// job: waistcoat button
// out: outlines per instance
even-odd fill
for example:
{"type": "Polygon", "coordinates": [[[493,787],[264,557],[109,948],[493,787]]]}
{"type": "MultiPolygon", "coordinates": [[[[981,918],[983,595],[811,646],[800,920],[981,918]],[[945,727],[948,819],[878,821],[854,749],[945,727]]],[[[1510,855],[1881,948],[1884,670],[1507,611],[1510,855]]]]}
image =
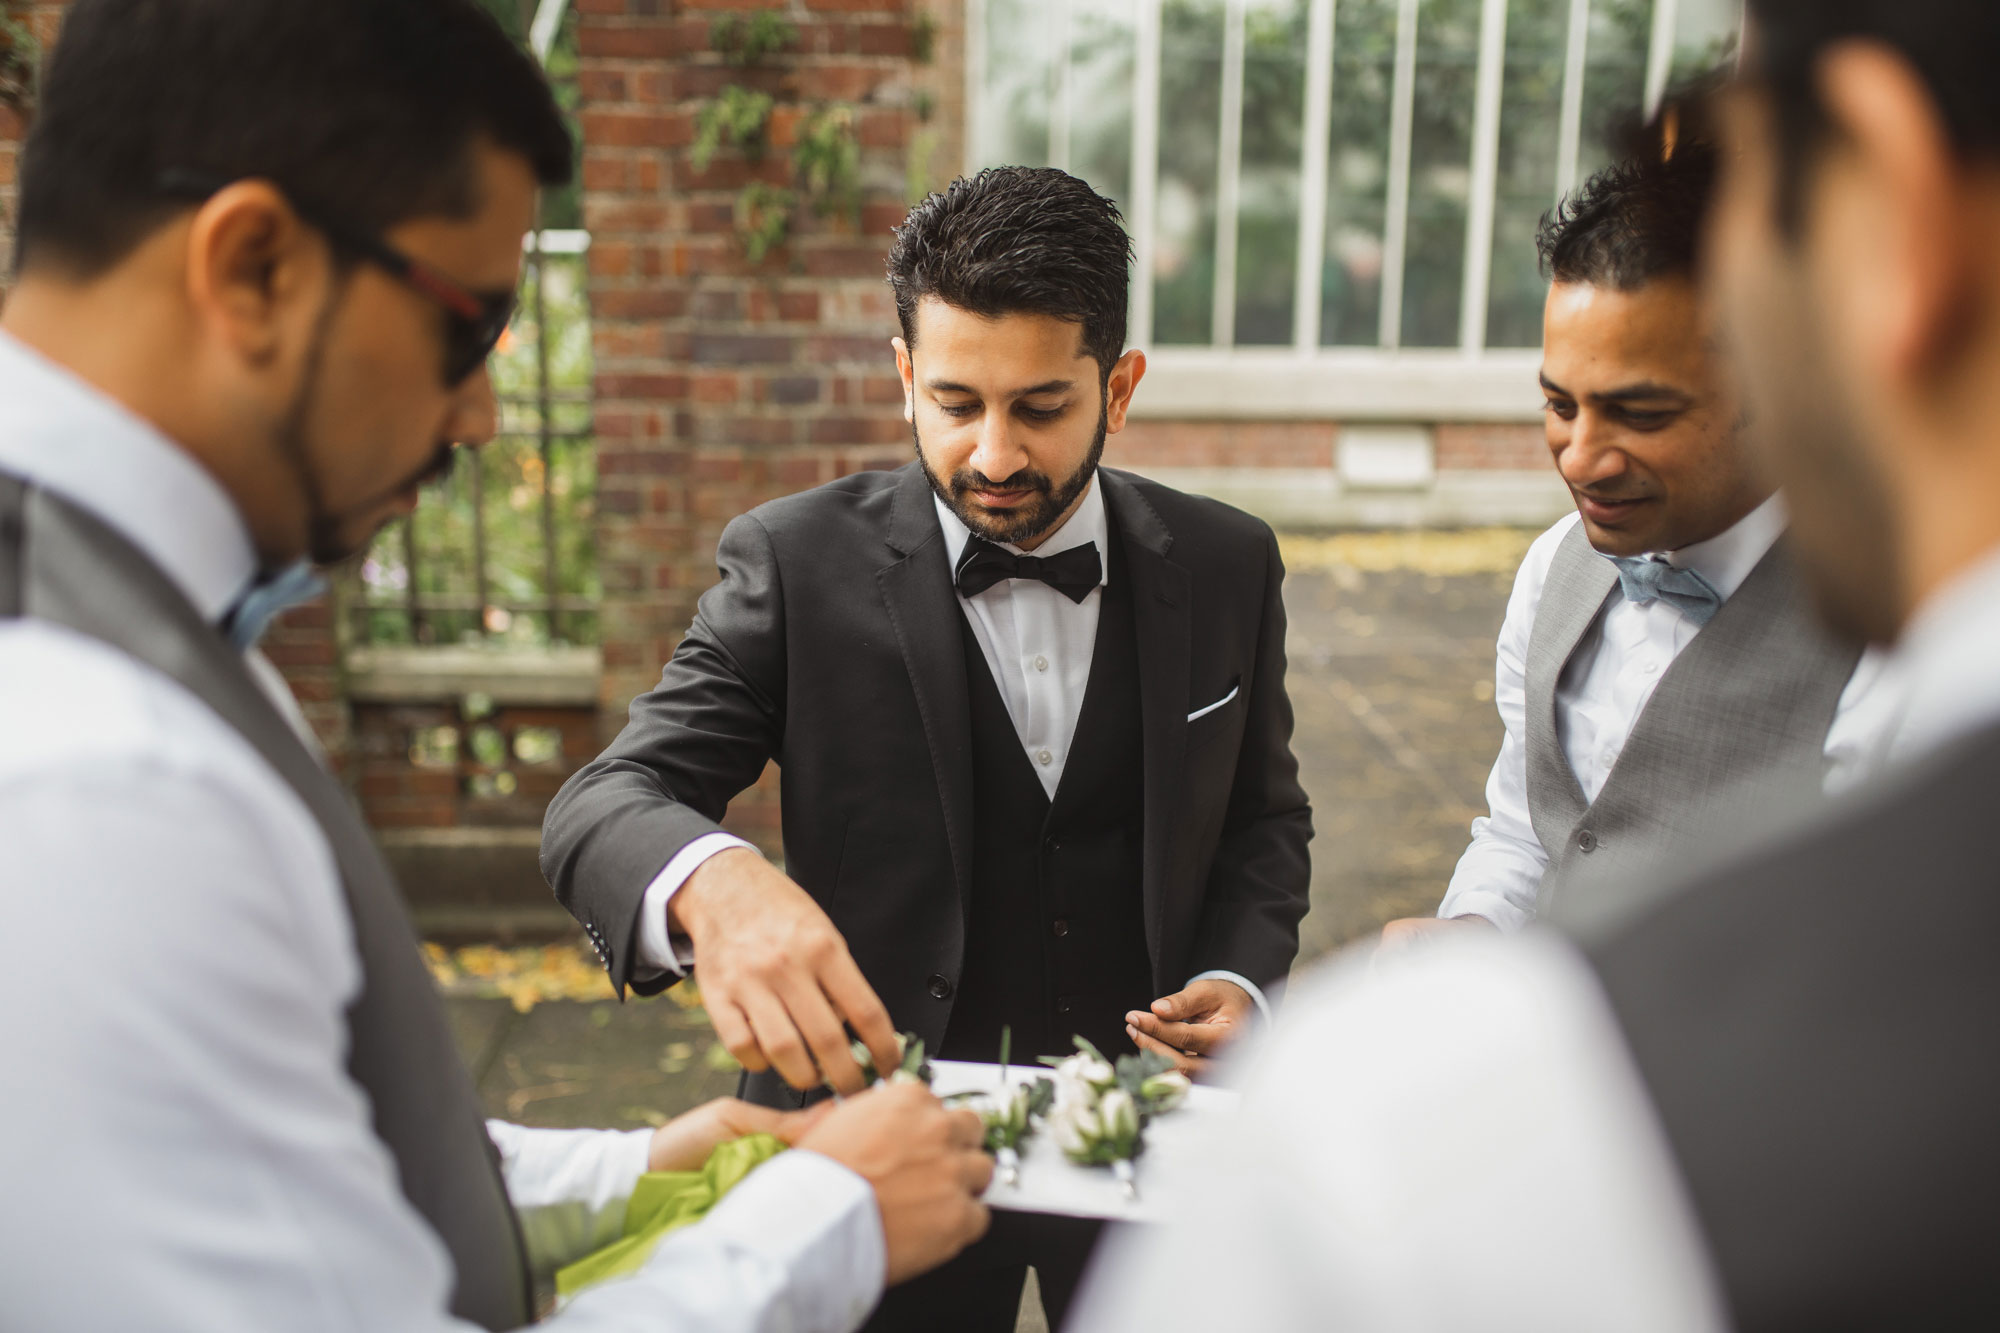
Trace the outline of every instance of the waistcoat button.
{"type": "Polygon", "coordinates": [[[939,1000],[946,1000],[952,995],[953,989],[949,980],[941,974],[934,974],[928,978],[927,986],[929,995],[939,1000]]]}
{"type": "Polygon", "coordinates": [[[1062,938],[1068,935],[1070,927],[1066,919],[1056,919],[1052,925],[1052,932],[1055,937],[1062,938]]]}
{"type": "Polygon", "coordinates": [[[1595,850],[1598,845],[1598,839],[1592,831],[1587,829],[1579,832],[1577,836],[1577,847],[1586,854],[1595,850]]]}

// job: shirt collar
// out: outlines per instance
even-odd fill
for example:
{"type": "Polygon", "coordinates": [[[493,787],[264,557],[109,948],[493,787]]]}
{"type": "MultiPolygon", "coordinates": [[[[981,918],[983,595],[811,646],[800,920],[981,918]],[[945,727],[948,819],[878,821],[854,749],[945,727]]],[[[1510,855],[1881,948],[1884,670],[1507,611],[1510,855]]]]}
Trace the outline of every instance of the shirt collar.
{"type": "Polygon", "coordinates": [[[246,525],[226,491],[191,455],[116,401],[6,333],[0,331],[0,468],[83,508],[128,539],[166,574],[206,619],[217,621],[254,577],[258,563],[246,525]]]}
{"type": "MultiPolygon", "coordinates": [[[[1013,553],[1047,557],[1094,542],[1100,553],[1100,587],[1108,586],[1108,523],[1098,476],[1093,475],[1081,503],[1064,524],[1051,534],[1030,553],[1011,543],[998,543],[1002,548],[1013,553]]],[[[945,541],[949,567],[954,570],[972,534],[952,510],[934,492],[933,500],[945,541]]]]}
{"type": "Polygon", "coordinates": [[[1786,527],[1788,517],[1781,494],[1774,494],[1734,525],[1716,537],[1662,554],[1665,560],[1676,567],[1691,569],[1709,583],[1725,599],[1734,594],[1774,546],[1786,527]]]}
{"type": "Polygon", "coordinates": [[[1900,760],[1933,751],[2000,719],[2000,674],[1992,666],[2000,657],[2000,549],[1996,549],[1931,596],[1917,609],[1890,659],[1890,669],[1901,688],[1903,715],[1892,736],[1891,753],[1900,760]]]}

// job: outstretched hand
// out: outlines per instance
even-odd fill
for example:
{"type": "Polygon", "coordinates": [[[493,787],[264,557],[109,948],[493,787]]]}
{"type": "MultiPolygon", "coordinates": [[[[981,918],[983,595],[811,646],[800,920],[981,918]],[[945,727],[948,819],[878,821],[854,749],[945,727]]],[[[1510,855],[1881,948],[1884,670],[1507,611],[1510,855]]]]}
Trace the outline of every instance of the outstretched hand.
{"type": "Polygon", "coordinates": [[[870,1052],[878,1069],[894,1069],[899,1062],[895,1029],[884,1006],[863,977],[838,930],[807,892],[754,851],[737,847],[708,858],[669,901],[670,925],[692,941],[704,1004],[724,1046],[743,1067],[754,1072],[775,1069],[792,1087],[805,1090],[827,1083],[843,1095],[862,1091],[864,1079],[843,1024],[850,1025],[870,1052]]]}
{"type": "Polygon", "coordinates": [[[1171,1058],[1179,1071],[1192,1077],[1205,1073],[1213,1057],[1244,1031],[1254,1010],[1254,1001],[1242,987],[1217,977],[1195,981],[1183,990],[1152,1002],[1151,1012],[1133,1011],[1126,1015],[1127,1033],[1141,1050],[1155,1052],[1171,1058]]]}

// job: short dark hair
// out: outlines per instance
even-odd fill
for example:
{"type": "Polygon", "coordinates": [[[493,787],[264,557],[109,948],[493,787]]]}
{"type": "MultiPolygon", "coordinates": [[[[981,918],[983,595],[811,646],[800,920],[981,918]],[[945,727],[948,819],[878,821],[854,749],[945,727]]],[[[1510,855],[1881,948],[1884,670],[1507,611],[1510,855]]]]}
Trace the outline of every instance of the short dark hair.
{"type": "Polygon", "coordinates": [[[1557,282],[1590,284],[1627,292],[1663,278],[1690,278],[1694,275],[1703,220],[1715,189],[1718,161],[1713,144],[1701,139],[1683,139],[1603,169],[1544,216],[1536,238],[1544,274],[1557,282]]]}
{"type": "Polygon", "coordinates": [[[550,90],[536,65],[473,0],[75,0],[56,46],[21,163],[16,269],[46,264],[87,279],[107,270],[189,203],[161,187],[163,175],[178,171],[217,180],[268,179],[307,207],[375,233],[417,216],[467,216],[478,209],[473,148],[480,136],[526,158],[543,185],[567,182],[572,170],[573,143],[550,90]]]}
{"type": "Polygon", "coordinates": [[[904,339],[916,347],[916,310],[923,297],[934,296],[953,307],[990,317],[1016,313],[1042,314],[1080,323],[1084,350],[1107,376],[1125,348],[1131,246],[1117,206],[1083,181],[1058,169],[1009,166],[984,169],[971,178],[961,178],[916,205],[896,232],[887,267],[904,339]]]}
{"type": "Polygon", "coordinates": [[[1833,45],[1852,38],[1873,39],[1890,46],[1906,58],[1929,89],[1953,145],[1963,154],[1989,156],[2000,152],[2000,82],[1993,69],[2000,56],[2000,4],[1992,0],[1749,0],[1749,14],[1757,30],[1749,73],[1768,88],[1773,100],[1782,173],[1779,204],[1782,222],[1795,229],[1803,206],[1803,175],[1830,129],[1816,84],[1819,59],[1833,45]]]}

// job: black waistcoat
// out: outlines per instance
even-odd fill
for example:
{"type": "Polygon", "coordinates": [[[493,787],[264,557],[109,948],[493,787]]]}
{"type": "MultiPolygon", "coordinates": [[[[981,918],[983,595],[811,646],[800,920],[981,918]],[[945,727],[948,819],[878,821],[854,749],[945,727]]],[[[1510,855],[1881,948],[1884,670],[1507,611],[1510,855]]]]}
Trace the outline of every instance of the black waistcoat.
{"type": "Polygon", "coordinates": [[[1114,532],[1091,669],[1078,724],[1055,798],[1051,802],[1028,757],[970,625],[961,617],[972,720],[974,838],[972,888],[963,969],[941,1053],[945,1058],[990,1061],[997,1057],[1001,1027],[1011,1026],[1015,1059],[1072,1051],[1071,1034],[1083,1034],[1110,1054],[1131,1050],[1123,1015],[1155,998],[1143,922],[1142,873],[1143,784],[1138,659],[1129,583],[1114,532]]]}

